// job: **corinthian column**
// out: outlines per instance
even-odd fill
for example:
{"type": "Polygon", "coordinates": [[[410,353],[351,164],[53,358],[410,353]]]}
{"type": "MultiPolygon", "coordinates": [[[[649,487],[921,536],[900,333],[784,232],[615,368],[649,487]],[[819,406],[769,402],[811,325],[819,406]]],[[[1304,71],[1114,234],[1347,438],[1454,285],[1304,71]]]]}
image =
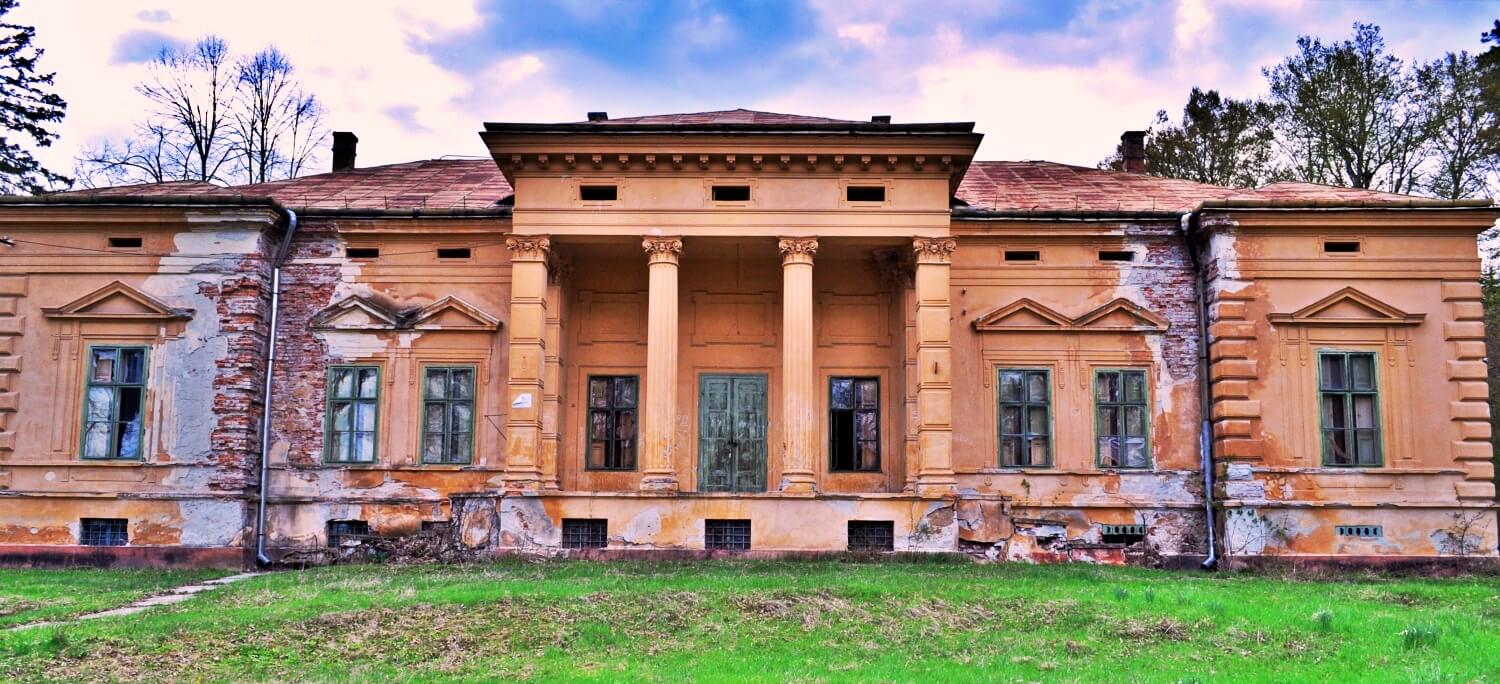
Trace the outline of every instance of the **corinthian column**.
{"type": "Polygon", "coordinates": [[[642,246],[648,256],[649,286],[646,377],[643,390],[645,411],[642,417],[642,477],[640,486],[643,491],[676,491],[679,487],[675,469],[675,436],[677,389],[678,326],[678,262],[682,247],[681,239],[676,237],[648,237],[643,240],[642,246]]]}
{"type": "Polygon", "coordinates": [[[548,257],[551,246],[548,236],[512,236],[505,241],[511,253],[511,298],[509,324],[509,343],[507,436],[507,459],[503,479],[506,490],[536,490],[541,482],[539,463],[542,438],[542,404],[544,387],[546,303],[548,288],[548,257]]]}
{"type": "Polygon", "coordinates": [[[791,493],[814,493],[816,486],[812,460],[818,452],[818,435],[816,378],[813,360],[814,345],[813,322],[813,259],[818,246],[817,238],[784,238],[779,240],[779,248],[783,261],[783,357],[781,382],[782,386],[783,466],[780,490],[791,493]]]}
{"type": "Polygon", "coordinates": [[[915,238],[913,245],[916,259],[915,280],[916,299],[918,463],[916,490],[920,495],[939,495],[953,492],[957,487],[952,462],[952,395],[950,287],[950,262],[957,243],[950,238],[915,238]]]}

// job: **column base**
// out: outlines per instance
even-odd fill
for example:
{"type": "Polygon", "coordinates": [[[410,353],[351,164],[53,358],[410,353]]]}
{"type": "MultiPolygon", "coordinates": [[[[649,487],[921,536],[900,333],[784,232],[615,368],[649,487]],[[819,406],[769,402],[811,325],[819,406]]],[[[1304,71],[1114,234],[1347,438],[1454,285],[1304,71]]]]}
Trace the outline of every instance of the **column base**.
{"type": "Polygon", "coordinates": [[[928,497],[934,497],[954,495],[957,491],[956,479],[950,474],[946,476],[930,477],[922,477],[916,482],[915,491],[919,496],[928,497]]]}
{"type": "Polygon", "coordinates": [[[643,492],[658,493],[677,493],[680,489],[680,485],[675,477],[667,475],[647,475],[642,478],[639,489],[643,492]]]}
{"type": "Polygon", "coordinates": [[[819,493],[812,473],[800,472],[784,474],[779,489],[781,493],[813,495],[819,493]]]}

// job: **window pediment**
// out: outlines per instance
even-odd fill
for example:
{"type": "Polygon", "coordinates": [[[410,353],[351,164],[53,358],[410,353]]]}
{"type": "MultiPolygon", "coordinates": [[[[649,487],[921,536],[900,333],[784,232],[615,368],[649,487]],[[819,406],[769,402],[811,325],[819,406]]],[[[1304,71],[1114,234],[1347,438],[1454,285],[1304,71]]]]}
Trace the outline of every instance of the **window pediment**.
{"type": "Polygon", "coordinates": [[[372,332],[413,330],[423,331],[495,331],[501,326],[498,319],[454,296],[448,296],[419,309],[395,311],[370,298],[355,295],[346,298],[326,308],[313,317],[312,327],[315,331],[372,332]]]}
{"type": "Polygon", "coordinates": [[[313,330],[330,331],[384,331],[397,329],[399,320],[396,314],[370,299],[356,295],[348,297],[324,309],[313,317],[311,326],[313,330]]]}
{"type": "Polygon", "coordinates": [[[114,282],[61,306],[43,308],[43,316],[54,319],[140,321],[162,321],[185,320],[192,318],[192,311],[175,308],[131,286],[119,281],[114,282]]]}
{"type": "Polygon", "coordinates": [[[447,296],[415,312],[410,327],[419,330],[466,330],[493,331],[499,329],[500,321],[491,315],[455,296],[447,296]]]}
{"type": "Polygon", "coordinates": [[[1158,315],[1123,298],[1116,299],[1075,318],[1070,318],[1028,298],[1023,298],[975,319],[973,328],[980,332],[1065,332],[1069,333],[1102,332],[1161,333],[1169,327],[1168,321],[1158,315]]]}
{"type": "Polygon", "coordinates": [[[1399,326],[1418,325],[1424,320],[1425,314],[1405,312],[1398,308],[1377,299],[1352,287],[1347,287],[1292,313],[1269,314],[1268,318],[1272,323],[1281,324],[1352,326],[1399,326]]]}

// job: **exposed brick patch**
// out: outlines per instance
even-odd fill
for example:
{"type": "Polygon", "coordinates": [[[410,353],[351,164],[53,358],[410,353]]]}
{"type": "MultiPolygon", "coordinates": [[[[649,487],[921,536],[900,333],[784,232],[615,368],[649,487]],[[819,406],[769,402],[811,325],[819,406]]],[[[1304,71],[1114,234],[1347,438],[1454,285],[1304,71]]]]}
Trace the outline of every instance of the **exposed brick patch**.
{"type": "Polygon", "coordinates": [[[1198,316],[1190,257],[1175,224],[1134,224],[1126,226],[1126,233],[1133,244],[1143,245],[1146,249],[1145,257],[1140,264],[1132,268],[1124,284],[1139,289],[1148,309],[1166,318],[1171,325],[1163,336],[1161,354],[1174,383],[1198,383],[1198,316]]]}
{"type": "Polygon", "coordinates": [[[211,439],[215,469],[208,486],[216,491],[245,492],[254,486],[260,446],[258,427],[263,405],[261,380],[264,376],[266,347],[269,319],[270,271],[266,259],[268,240],[262,236],[256,252],[235,259],[216,262],[213,269],[224,274],[220,280],[199,284],[199,294],[215,302],[220,335],[227,340],[227,354],[216,362],[213,403],[214,423],[211,439]]]}
{"type": "Polygon", "coordinates": [[[329,353],[327,345],[309,329],[312,318],[332,301],[341,277],[340,268],[333,264],[306,263],[306,260],[327,258],[339,253],[339,239],[332,231],[306,226],[294,241],[282,275],[283,296],[280,303],[278,330],[278,360],[274,372],[274,384],[277,400],[272,419],[272,442],[286,442],[288,446],[287,459],[292,466],[316,466],[322,462],[324,401],[329,353]]]}

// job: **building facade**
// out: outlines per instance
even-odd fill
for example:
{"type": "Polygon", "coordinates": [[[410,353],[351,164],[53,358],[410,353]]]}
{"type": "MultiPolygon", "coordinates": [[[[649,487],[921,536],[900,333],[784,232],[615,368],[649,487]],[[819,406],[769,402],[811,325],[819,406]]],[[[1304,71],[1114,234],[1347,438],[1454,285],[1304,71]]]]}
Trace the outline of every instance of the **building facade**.
{"type": "MultiPolygon", "coordinates": [[[[1488,201],[1447,202],[1295,183],[1245,190],[1043,162],[976,162],[973,124],[860,122],[739,110],[558,124],[487,124],[481,136],[490,158],[354,167],[354,136],[336,133],[333,173],[250,186],[169,183],[0,199],[0,560],[15,563],[241,564],[309,558],[352,539],[445,532],[476,553],[961,552],[994,559],[1244,563],[1272,557],[1380,563],[1496,555],[1495,500],[1476,236],[1500,215],[1488,201]]],[[[1126,168],[1140,168],[1139,135],[1126,134],[1126,168]]]]}

